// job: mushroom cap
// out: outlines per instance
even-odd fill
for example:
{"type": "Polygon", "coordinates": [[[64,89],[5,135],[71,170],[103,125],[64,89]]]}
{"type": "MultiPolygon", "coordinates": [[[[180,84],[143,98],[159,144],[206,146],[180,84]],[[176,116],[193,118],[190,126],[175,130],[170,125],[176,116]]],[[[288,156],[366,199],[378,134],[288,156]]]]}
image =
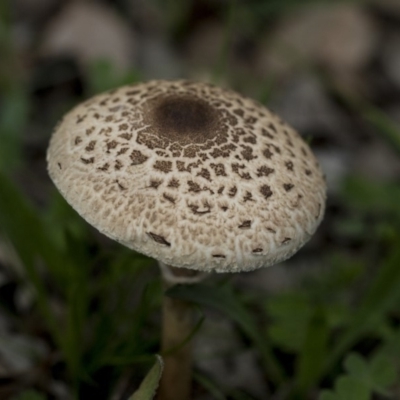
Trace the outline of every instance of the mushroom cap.
{"type": "Polygon", "coordinates": [[[309,147],[295,131],[265,107],[255,101],[230,91],[209,84],[186,81],[151,81],[143,84],[127,86],[98,95],[77,106],[62,119],[51,138],[47,156],[49,174],[64,197],[79,214],[102,233],[126,246],[172,266],[206,271],[229,272],[248,271],[280,262],[294,254],[313,234],[324,216],[326,187],[322,172],[309,147]]]}

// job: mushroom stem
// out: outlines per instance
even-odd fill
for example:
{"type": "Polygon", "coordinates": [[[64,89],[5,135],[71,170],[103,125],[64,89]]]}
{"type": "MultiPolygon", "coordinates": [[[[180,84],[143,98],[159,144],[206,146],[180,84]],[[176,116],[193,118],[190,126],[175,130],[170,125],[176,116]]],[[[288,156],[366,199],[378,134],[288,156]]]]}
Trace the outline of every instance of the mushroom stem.
{"type": "MultiPolygon", "coordinates": [[[[157,400],[189,400],[191,396],[192,370],[192,344],[190,341],[182,345],[192,332],[195,325],[195,315],[193,306],[188,302],[166,296],[164,295],[162,309],[162,332],[161,351],[164,361],[164,369],[158,391],[157,400]]],[[[167,268],[172,275],[179,269],[179,283],[182,283],[182,278],[187,275],[189,283],[193,283],[193,271],[180,268],[175,268],[164,265],[162,266],[164,289],[168,289],[177,283],[171,281],[171,275],[164,272],[167,268]]]]}

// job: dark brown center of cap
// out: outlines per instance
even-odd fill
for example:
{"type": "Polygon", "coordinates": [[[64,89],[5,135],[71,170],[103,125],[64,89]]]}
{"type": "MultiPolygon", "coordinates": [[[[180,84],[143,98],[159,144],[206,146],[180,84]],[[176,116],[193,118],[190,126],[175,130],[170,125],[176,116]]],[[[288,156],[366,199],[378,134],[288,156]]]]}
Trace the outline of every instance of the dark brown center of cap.
{"type": "Polygon", "coordinates": [[[156,127],[159,135],[182,144],[191,143],[202,143],[209,139],[214,138],[218,125],[218,110],[205,101],[193,96],[177,94],[159,99],[152,106],[152,125],[156,127]]]}

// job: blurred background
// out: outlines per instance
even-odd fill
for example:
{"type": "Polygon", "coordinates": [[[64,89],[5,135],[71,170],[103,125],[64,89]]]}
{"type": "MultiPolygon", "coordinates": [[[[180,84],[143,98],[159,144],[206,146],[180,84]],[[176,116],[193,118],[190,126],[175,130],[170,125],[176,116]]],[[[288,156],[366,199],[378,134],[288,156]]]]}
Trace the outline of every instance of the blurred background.
{"type": "Polygon", "coordinates": [[[195,359],[194,400],[343,400],[400,399],[400,0],[340,1],[246,0],[0,0],[0,398],[26,400],[61,399],[127,399],[145,377],[159,348],[161,284],[156,264],[113,243],[86,224],[60,197],[46,173],[46,150],[53,127],[65,112],[82,100],[107,89],[144,80],[184,78],[207,81],[233,89],[264,103],[300,132],[314,150],[328,179],[328,205],[325,219],[313,239],[293,259],[276,266],[246,274],[210,277],[200,288],[175,294],[199,305],[199,322],[194,333],[195,359]]]}

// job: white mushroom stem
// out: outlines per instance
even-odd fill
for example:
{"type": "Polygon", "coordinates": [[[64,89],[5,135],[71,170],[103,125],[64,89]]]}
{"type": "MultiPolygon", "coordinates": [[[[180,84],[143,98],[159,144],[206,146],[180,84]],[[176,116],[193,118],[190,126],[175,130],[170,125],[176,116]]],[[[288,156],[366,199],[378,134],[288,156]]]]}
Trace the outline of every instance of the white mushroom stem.
{"type": "MultiPolygon", "coordinates": [[[[182,300],[164,296],[162,308],[162,331],[161,350],[164,360],[164,369],[158,391],[157,400],[189,400],[191,397],[192,375],[192,345],[190,341],[182,345],[193,331],[195,324],[195,315],[193,306],[189,303],[182,300]]],[[[182,268],[175,268],[162,264],[161,267],[163,277],[164,289],[168,289],[177,283],[186,283],[191,284],[199,282],[206,274],[182,268]]]]}
{"type": "Polygon", "coordinates": [[[161,269],[163,278],[164,281],[169,283],[171,286],[175,284],[192,284],[197,283],[203,280],[207,275],[207,273],[194,270],[190,270],[185,268],[177,268],[169,266],[159,261],[159,265],[161,269]]]}

